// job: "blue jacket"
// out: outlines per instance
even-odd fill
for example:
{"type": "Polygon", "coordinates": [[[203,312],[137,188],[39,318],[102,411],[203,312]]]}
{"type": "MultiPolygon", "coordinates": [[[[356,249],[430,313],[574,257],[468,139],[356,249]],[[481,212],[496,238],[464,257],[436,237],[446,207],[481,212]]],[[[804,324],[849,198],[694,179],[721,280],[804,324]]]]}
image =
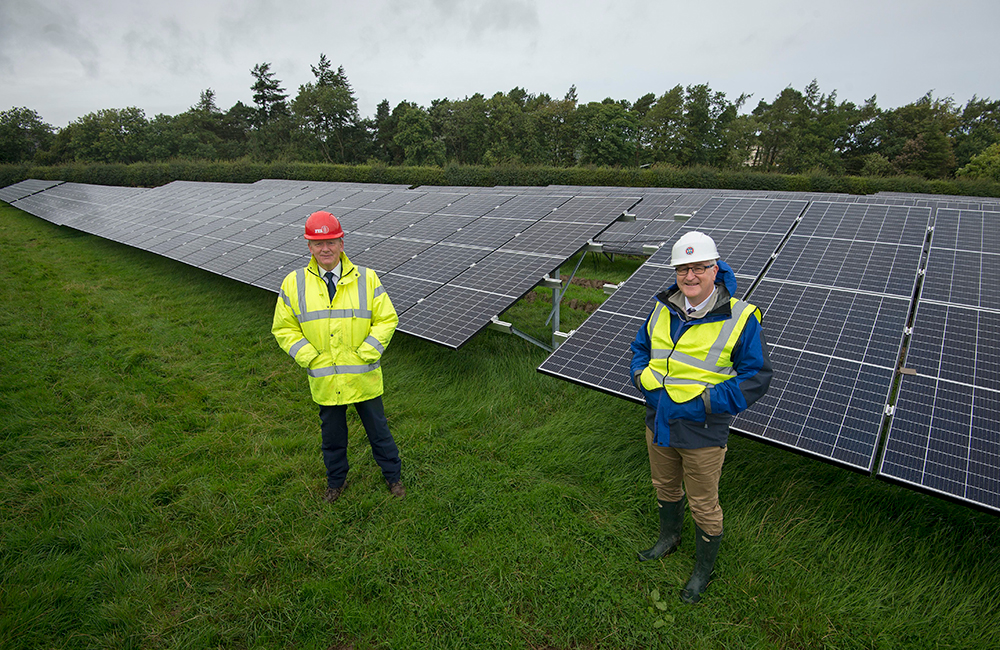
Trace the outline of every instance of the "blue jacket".
{"type": "MultiPolygon", "coordinates": [[[[632,381],[645,397],[647,406],[646,425],[653,431],[655,445],[689,449],[726,445],[732,417],[747,408],[767,392],[772,375],[772,368],[762,327],[756,315],[751,315],[732,353],[733,366],[737,376],[705,389],[709,392],[711,413],[707,412],[705,401],[701,396],[682,403],[675,403],[662,388],[651,391],[643,389],[637,378],[649,363],[651,354],[648,327],[649,315],[631,345],[632,355],[630,367],[632,381]]],[[[655,297],[665,305],[670,315],[671,338],[675,343],[685,331],[700,324],[731,318],[730,297],[736,293],[737,285],[732,269],[724,261],[718,260],[716,304],[704,318],[689,320],[669,299],[680,291],[675,283],[655,297]]]]}

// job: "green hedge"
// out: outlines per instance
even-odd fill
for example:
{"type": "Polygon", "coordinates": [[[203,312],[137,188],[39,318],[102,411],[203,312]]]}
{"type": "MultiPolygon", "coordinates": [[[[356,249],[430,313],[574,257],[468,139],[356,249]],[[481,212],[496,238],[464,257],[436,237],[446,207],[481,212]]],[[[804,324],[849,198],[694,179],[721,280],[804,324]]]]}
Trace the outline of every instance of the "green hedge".
{"type": "Polygon", "coordinates": [[[830,175],[819,173],[796,175],[771,174],[749,171],[721,171],[705,167],[678,168],[662,165],[643,169],[582,167],[564,168],[517,166],[484,167],[450,164],[445,167],[409,167],[378,164],[341,165],[288,162],[262,163],[245,160],[221,162],[179,160],[165,163],[107,164],[74,164],[54,166],[0,165],[0,187],[30,178],[116,186],[155,187],[177,180],[209,182],[250,183],[263,179],[284,179],[420,185],[475,186],[543,186],[547,185],[692,188],[868,194],[883,191],[947,195],[1000,196],[1000,183],[984,180],[929,180],[913,177],[869,178],[830,175]]]}

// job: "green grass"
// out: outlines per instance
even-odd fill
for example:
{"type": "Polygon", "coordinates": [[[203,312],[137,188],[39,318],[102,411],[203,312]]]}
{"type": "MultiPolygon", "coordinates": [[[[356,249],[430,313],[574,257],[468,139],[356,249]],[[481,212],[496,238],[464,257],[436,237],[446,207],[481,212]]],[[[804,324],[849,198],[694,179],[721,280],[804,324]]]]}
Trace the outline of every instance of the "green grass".
{"type": "MultiPolygon", "coordinates": [[[[685,606],[675,596],[693,566],[690,517],[681,551],[661,561],[639,564],[633,556],[656,535],[655,499],[648,477],[640,406],[536,373],[546,353],[515,337],[487,331],[456,352],[399,333],[384,358],[387,413],[402,454],[408,495],[402,502],[390,499],[353,413],[350,486],[334,508],[324,504],[317,413],[301,371],[279,350],[268,332],[275,295],[146,253],[50,224],[0,204],[0,647],[7,648],[847,648],[993,648],[1000,645],[1000,522],[999,518],[734,436],[721,484],[727,527],[715,579],[701,605],[685,606]]],[[[587,259],[580,272],[617,283],[631,272],[607,261],[587,259]]],[[[514,325],[545,332],[542,302],[524,302],[508,312],[528,320],[514,325]]],[[[564,308],[564,322],[585,317],[564,308]]]]}

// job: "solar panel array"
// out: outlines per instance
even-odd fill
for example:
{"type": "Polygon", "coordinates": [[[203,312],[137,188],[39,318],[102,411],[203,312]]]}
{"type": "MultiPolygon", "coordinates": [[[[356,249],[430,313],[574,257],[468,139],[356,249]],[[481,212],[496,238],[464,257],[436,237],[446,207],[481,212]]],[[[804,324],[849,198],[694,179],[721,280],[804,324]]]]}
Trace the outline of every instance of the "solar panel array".
{"type": "Polygon", "coordinates": [[[917,374],[903,374],[879,472],[881,476],[971,503],[1000,511],[1000,357],[1000,305],[996,301],[1000,269],[1000,250],[997,227],[1000,211],[938,208],[921,294],[906,355],[906,365],[917,374]]]}
{"type": "Polygon", "coordinates": [[[674,282],[669,245],[684,232],[696,229],[711,235],[738,277],[741,296],[761,307],[775,374],[769,394],[733,422],[735,432],[863,472],[876,471],[881,478],[1000,512],[1000,306],[995,298],[1000,272],[999,200],[980,197],[949,197],[885,193],[869,196],[788,192],[753,192],[662,188],[500,187],[445,187],[409,189],[405,186],[272,180],[247,185],[177,182],[155,189],[114,188],[31,179],[0,189],[0,199],[42,218],[156,253],[275,292],[286,274],[310,260],[301,235],[305,216],[317,209],[330,209],[341,219],[351,260],[377,270],[402,317],[399,330],[452,348],[462,345],[591,239],[603,244],[605,252],[640,253],[649,245],[663,246],[541,365],[538,371],[641,403],[642,397],[629,380],[630,343],[651,309],[654,295],[674,282]],[[635,215],[635,222],[614,222],[623,211],[635,215]],[[901,358],[914,374],[897,375],[901,358]]]}
{"type": "Polygon", "coordinates": [[[302,236],[305,219],[313,211],[324,209],[335,213],[346,231],[345,248],[354,263],[377,270],[399,313],[401,331],[457,349],[638,201],[638,197],[576,196],[568,192],[532,192],[525,194],[448,190],[412,190],[402,186],[268,180],[246,185],[178,181],[152,190],[67,183],[44,187],[28,180],[6,189],[13,205],[49,221],[152,252],[236,280],[277,292],[286,274],[307,264],[310,258],[302,236]]]}

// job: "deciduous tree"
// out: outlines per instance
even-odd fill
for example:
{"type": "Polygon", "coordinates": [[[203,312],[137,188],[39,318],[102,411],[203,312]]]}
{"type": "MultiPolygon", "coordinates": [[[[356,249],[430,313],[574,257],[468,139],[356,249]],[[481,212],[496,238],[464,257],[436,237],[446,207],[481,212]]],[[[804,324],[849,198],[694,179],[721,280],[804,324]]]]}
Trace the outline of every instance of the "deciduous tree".
{"type": "Polygon", "coordinates": [[[0,163],[19,163],[32,161],[36,154],[49,148],[53,140],[54,128],[50,125],[44,122],[36,111],[23,107],[15,108],[0,112],[0,163]]]}

